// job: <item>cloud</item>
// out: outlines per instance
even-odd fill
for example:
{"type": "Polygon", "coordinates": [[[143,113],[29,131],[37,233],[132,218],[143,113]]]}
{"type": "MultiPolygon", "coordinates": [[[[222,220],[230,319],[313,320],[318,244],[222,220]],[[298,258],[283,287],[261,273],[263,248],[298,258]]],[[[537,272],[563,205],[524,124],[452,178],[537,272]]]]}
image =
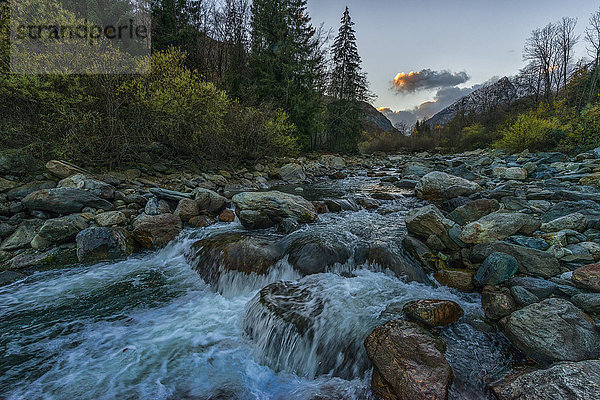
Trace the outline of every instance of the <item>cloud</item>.
{"type": "Polygon", "coordinates": [[[484,83],[465,88],[460,88],[455,86],[442,88],[437,91],[433,100],[424,102],[415,108],[408,110],[394,111],[386,107],[378,109],[384,115],[391,121],[394,126],[403,126],[405,125],[412,126],[418,121],[427,120],[436,114],[452,104],[459,99],[488,84],[497,82],[499,78],[494,77],[484,83]]]}
{"type": "Polygon", "coordinates": [[[462,84],[468,81],[470,78],[466,72],[459,72],[457,73],[446,70],[440,71],[434,71],[430,69],[424,69],[419,72],[411,72],[407,74],[403,73],[399,73],[393,80],[393,89],[399,94],[411,93],[422,90],[440,89],[454,86],[462,84]]]}

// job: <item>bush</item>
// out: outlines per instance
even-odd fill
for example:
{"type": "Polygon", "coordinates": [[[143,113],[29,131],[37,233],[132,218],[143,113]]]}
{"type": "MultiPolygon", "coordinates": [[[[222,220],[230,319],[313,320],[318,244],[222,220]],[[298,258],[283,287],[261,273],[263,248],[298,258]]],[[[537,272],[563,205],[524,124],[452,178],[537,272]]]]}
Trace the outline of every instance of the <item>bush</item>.
{"type": "Polygon", "coordinates": [[[514,151],[521,151],[525,149],[532,151],[541,151],[553,149],[565,134],[562,126],[557,118],[545,118],[538,116],[536,112],[531,112],[519,115],[516,120],[507,127],[502,130],[502,139],[498,142],[497,146],[514,151]]]}

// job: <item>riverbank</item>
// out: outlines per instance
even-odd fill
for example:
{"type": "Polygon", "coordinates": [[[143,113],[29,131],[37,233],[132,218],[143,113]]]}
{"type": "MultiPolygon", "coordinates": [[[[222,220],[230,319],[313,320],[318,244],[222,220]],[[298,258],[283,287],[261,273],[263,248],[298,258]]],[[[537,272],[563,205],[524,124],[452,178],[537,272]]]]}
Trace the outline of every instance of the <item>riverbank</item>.
{"type": "MultiPolygon", "coordinates": [[[[264,162],[241,170],[186,174],[160,165],[100,175],[60,162],[49,163],[46,172],[25,183],[7,174],[0,181],[0,271],[6,290],[16,296],[20,284],[25,293],[44,270],[60,279],[62,267],[66,275],[92,271],[99,262],[102,270],[166,251],[188,269],[194,269],[213,293],[236,298],[239,334],[253,343],[252,359],[276,372],[295,374],[311,382],[327,376],[350,381],[372,378],[373,392],[385,398],[484,398],[487,389],[500,399],[516,399],[522,393],[535,393],[538,397],[567,398],[573,390],[581,398],[594,398],[600,352],[598,264],[600,257],[600,150],[571,158],[559,153],[505,155],[499,152],[479,151],[455,155],[407,154],[347,158],[327,156],[264,162]],[[470,355],[461,341],[487,349],[479,376],[468,364],[470,355]],[[340,302],[345,284],[356,287],[357,299],[340,302]],[[342,314],[355,325],[338,322],[340,334],[328,328],[342,314]],[[399,362],[412,366],[402,373],[392,366],[399,362]],[[368,318],[360,303],[373,315],[368,318]]],[[[365,398],[364,387],[359,382],[352,398],[365,398]]]]}

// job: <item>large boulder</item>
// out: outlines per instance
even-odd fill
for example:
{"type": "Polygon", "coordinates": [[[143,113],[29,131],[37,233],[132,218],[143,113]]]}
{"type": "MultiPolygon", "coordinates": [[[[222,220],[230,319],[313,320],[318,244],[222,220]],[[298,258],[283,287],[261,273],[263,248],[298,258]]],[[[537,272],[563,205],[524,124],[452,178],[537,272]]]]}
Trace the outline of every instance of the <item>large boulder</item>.
{"type": "Polygon", "coordinates": [[[464,312],[460,306],[456,302],[448,300],[415,300],[404,305],[403,310],[407,317],[415,321],[420,322],[429,327],[445,326],[458,321],[463,316],[464,312]]]}
{"type": "Polygon", "coordinates": [[[600,357],[600,333],[591,318],[567,300],[555,298],[551,298],[528,306],[511,314],[504,325],[504,332],[514,345],[529,357],[542,364],[549,364],[562,361],[580,361],[600,357]]]}
{"type": "Polygon", "coordinates": [[[199,212],[207,212],[213,214],[217,214],[227,207],[228,199],[211,190],[203,188],[196,188],[194,191],[195,199],[198,205],[199,212]]]}
{"type": "Polygon", "coordinates": [[[579,287],[597,292],[600,292],[600,264],[592,264],[579,268],[573,272],[572,279],[573,283],[579,287]]]}
{"type": "Polygon", "coordinates": [[[72,241],[79,232],[87,228],[89,223],[89,217],[81,214],[71,214],[73,215],[46,220],[45,222],[31,242],[31,247],[37,250],[42,250],[53,244],[58,244],[70,241],[72,241]]]}
{"type": "Polygon", "coordinates": [[[513,257],[517,260],[519,267],[519,273],[547,278],[560,274],[566,271],[554,256],[546,252],[504,242],[491,242],[477,245],[472,249],[471,257],[474,262],[482,262],[493,253],[500,252],[507,254],[513,257]]]}
{"type": "Polygon", "coordinates": [[[291,184],[298,184],[303,182],[306,178],[303,168],[299,165],[295,163],[291,163],[283,166],[279,169],[279,175],[281,179],[291,184]]]}
{"type": "Polygon", "coordinates": [[[57,187],[62,188],[73,188],[85,190],[95,195],[104,199],[113,199],[115,194],[115,187],[109,184],[99,180],[87,177],[86,175],[81,174],[77,174],[64,179],[58,183],[57,187]]]}
{"type": "Polygon", "coordinates": [[[273,238],[268,237],[254,236],[238,233],[227,233],[200,240],[193,244],[191,250],[186,256],[193,267],[207,283],[213,284],[217,282],[222,274],[231,271],[249,274],[265,275],[268,271],[283,255],[281,249],[273,238]]]}
{"type": "Polygon", "coordinates": [[[452,370],[444,355],[446,347],[444,342],[440,339],[435,337],[419,324],[413,322],[400,320],[392,320],[374,330],[365,340],[365,346],[368,356],[374,364],[373,387],[378,395],[390,399],[390,394],[399,399],[424,400],[444,400],[448,398],[448,392],[453,376],[452,370]]]}
{"type": "Polygon", "coordinates": [[[276,191],[269,192],[246,192],[235,195],[232,200],[236,208],[236,212],[242,224],[249,229],[259,229],[272,227],[281,223],[284,219],[289,218],[301,223],[315,222],[318,217],[316,210],[313,204],[300,196],[292,195],[276,191]]]}
{"type": "Polygon", "coordinates": [[[361,243],[356,246],[354,253],[354,260],[357,265],[363,264],[367,262],[375,264],[383,268],[388,269],[393,272],[396,276],[407,282],[411,282],[430,283],[430,281],[420,264],[416,263],[401,250],[397,252],[392,250],[388,244],[374,242],[376,243],[361,243]]]}
{"type": "Polygon", "coordinates": [[[137,242],[144,247],[150,249],[164,247],[178,236],[182,229],[182,223],[178,216],[169,213],[154,216],[146,215],[142,215],[135,220],[133,224],[133,235],[137,242]]]}
{"type": "Polygon", "coordinates": [[[541,224],[541,230],[545,232],[556,232],[569,229],[576,231],[581,232],[585,231],[588,225],[588,220],[583,214],[579,213],[573,213],[553,220],[549,222],[541,224]]]}
{"type": "Polygon", "coordinates": [[[590,220],[597,220],[600,216],[600,204],[591,200],[583,200],[579,201],[567,201],[559,202],[548,210],[542,217],[542,222],[549,222],[561,217],[563,217],[575,213],[580,213],[590,220]]]}
{"type": "Polygon", "coordinates": [[[558,400],[600,400],[599,384],[600,380],[600,360],[590,360],[578,362],[565,362],[557,364],[547,369],[528,372],[515,377],[508,377],[503,381],[492,386],[492,390],[498,400],[543,400],[547,399],[558,400]]]}
{"type": "Polygon", "coordinates": [[[434,171],[424,176],[415,187],[415,194],[420,198],[431,201],[441,201],[446,200],[460,196],[469,196],[481,189],[478,184],[459,177],[453,176],[443,172],[434,171]]]}
{"type": "Polygon", "coordinates": [[[432,235],[438,237],[447,248],[456,248],[457,244],[449,237],[449,231],[455,226],[454,222],[444,217],[441,211],[435,205],[430,205],[420,208],[411,210],[405,218],[405,223],[408,231],[416,235],[426,238],[428,238],[432,235]]]}
{"type": "Polygon", "coordinates": [[[494,321],[498,320],[509,315],[516,310],[516,304],[508,288],[489,285],[483,288],[481,298],[482,307],[487,318],[494,321]]]}
{"type": "Polygon", "coordinates": [[[30,210],[46,211],[58,214],[71,214],[81,212],[83,208],[88,207],[107,211],[113,209],[113,205],[106,200],[99,197],[88,191],[74,188],[54,188],[52,189],[43,189],[29,194],[23,200],[23,204],[30,210]]]}
{"type": "MultiPolygon", "coordinates": [[[[495,212],[485,216],[480,219],[465,226],[462,231],[460,238],[464,243],[474,244],[478,244],[502,240],[520,231],[525,227],[533,224],[532,217],[526,214],[518,213],[495,212]]],[[[532,231],[535,231],[535,226],[532,231]]]]}
{"type": "Polygon", "coordinates": [[[305,275],[321,273],[326,272],[327,268],[331,267],[337,263],[344,264],[352,255],[351,249],[341,241],[333,240],[315,235],[294,235],[284,239],[282,243],[286,248],[289,263],[297,270],[305,275]]]}
{"type": "Polygon", "coordinates": [[[196,200],[188,199],[181,199],[178,204],[174,214],[179,217],[182,221],[187,223],[189,220],[199,215],[200,213],[198,202],[196,200]]]}
{"type": "Polygon", "coordinates": [[[453,210],[447,217],[462,226],[474,221],[476,221],[483,217],[500,209],[500,205],[498,201],[494,199],[478,199],[470,202],[453,210]]]}
{"type": "Polygon", "coordinates": [[[77,256],[80,262],[85,263],[93,263],[110,260],[119,260],[127,258],[134,250],[134,244],[133,239],[129,233],[123,228],[92,227],[84,230],[79,233],[76,238],[77,248],[77,256]]]}

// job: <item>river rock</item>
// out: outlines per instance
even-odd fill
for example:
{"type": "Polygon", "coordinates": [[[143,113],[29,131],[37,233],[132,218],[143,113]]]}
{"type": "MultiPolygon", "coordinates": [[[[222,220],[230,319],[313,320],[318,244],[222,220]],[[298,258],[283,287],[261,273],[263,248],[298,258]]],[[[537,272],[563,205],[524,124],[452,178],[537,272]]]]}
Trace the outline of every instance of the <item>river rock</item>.
{"type": "Polygon", "coordinates": [[[144,213],[147,215],[151,215],[155,216],[158,215],[171,213],[171,208],[169,204],[166,200],[162,200],[155,196],[149,198],[144,207],[144,213]]]}
{"type": "Polygon", "coordinates": [[[194,191],[195,199],[198,204],[199,210],[201,212],[207,212],[211,214],[217,214],[227,207],[228,199],[211,190],[203,188],[196,188],[194,191]]]}
{"type": "Polygon", "coordinates": [[[60,244],[68,241],[72,241],[79,232],[87,228],[89,223],[89,217],[79,214],[73,214],[68,216],[46,220],[36,235],[31,242],[31,247],[37,250],[42,250],[53,244],[60,244]]]}
{"type": "Polygon", "coordinates": [[[600,293],[581,293],[577,294],[571,298],[571,302],[585,311],[585,312],[599,316],[600,316],[600,293]]]}
{"type": "Polygon", "coordinates": [[[585,314],[568,301],[563,299],[551,298],[516,311],[509,316],[504,327],[505,333],[515,346],[531,358],[543,364],[564,361],[580,361],[600,357],[600,334],[590,317],[585,314]]]}
{"type": "Polygon", "coordinates": [[[13,271],[1,271],[0,274],[0,287],[3,286],[13,283],[26,278],[26,275],[13,271]]]}
{"type": "Polygon", "coordinates": [[[511,286],[510,291],[511,295],[519,307],[525,307],[525,306],[539,302],[541,300],[537,296],[522,286],[511,286]]]}
{"type": "MultiPolygon", "coordinates": [[[[235,221],[235,212],[229,209],[225,209],[219,214],[218,219],[219,221],[223,222],[230,223],[235,221]]],[[[286,220],[285,220],[281,222],[283,223],[282,224],[286,222],[286,220]]]]}
{"type": "Polygon", "coordinates": [[[443,172],[434,171],[424,176],[415,187],[415,194],[420,198],[431,201],[442,201],[461,196],[468,196],[477,192],[481,188],[477,184],[462,178],[450,175],[443,172]]]}
{"type": "Polygon", "coordinates": [[[516,259],[519,265],[519,272],[524,274],[548,278],[559,274],[565,271],[556,258],[550,254],[545,252],[504,242],[491,242],[477,245],[472,249],[471,258],[474,262],[482,262],[490,255],[495,252],[501,252],[510,255],[516,259]]]}
{"type": "Polygon", "coordinates": [[[108,227],[113,226],[124,225],[127,221],[127,217],[123,212],[119,211],[110,211],[102,213],[95,215],[95,219],[98,225],[102,227],[108,227]]]}
{"type": "Polygon", "coordinates": [[[28,269],[34,267],[64,267],[78,263],[76,248],[75,244],[68,244],[57,247],[54,247],[48,250],[42,251],[27,250],[13,258],[10,262],[10,269],[17,270],[28,269]]]}
{"type": "Polygon", "coordinates": [[[421,208],[411,210],[408,214],[405,219],[406,226],[408,231],[416,235],[426,238],[432,235],[434,235],[441,239],[445,246],[449,248],[456,248],[457,246],[450,238],[448,234],[449,230],[456,224],[454,222],[446,218],[436,206],[432,205],[429,205],[421,208]]]}
{"type": "Polygon", "coordinates": [[[23,204],[30,210],[46,211],[58,214],[71,214],[81,212],[84,207],[89,207],[97,209],[101,209],[108,211],[113,209],[113,205],[109,202],[85,190],[73,188],[55,188],[53,189],[43,189],[32,193],[26,196],[23,200],[23,204]]]}
{"type": "Polygon", "coordinates": [[[29,194],[42,189],[50,189],[56,187],[56,182],[48,180],[49,181],[34,181],[26,183],[8,191],[6,194],[8,199],[21,201],[29,194]]]}
{"type": "Polygon", "coordinates": [[[93,263],[110,260],[116,260],[125,259],[134,252],[134,244],[132,236],[125,229],[117,227],[112,228],[102,227],[92,227],[84,230],[79,233],[76,238],[77,248],[77,256],[80,262],[85,263],[93,263]]]}
{"type": "Polygon", "coordinates": [[[541,225],[541,230],[545,232],[556,232],[569,229],[574,230],[578,232],[582,232],[586,230],[588,224],[588,220],[583,214],[579,213],[574,213],[566,216],[561,217],[541,225]]]}
{"type": "Polygon", "coordinates": [[[458,290],[464,292],[471,292],[474,288],[474,276],[473,272],[465,270],[449,269],[442,269],[444,270],[439,270],[434,273],[434,278],[442,285],[457,289],[458,290]]]}
{"type": "Polygon", "coordinates": [[[600,205],[594,201],[590,200],[584,200],[580,201],[566,201],[558,203],[547,211],[542,217],[542,222],[549,222],[561,217],[563,217],[575,213],[579,213],[585,216],[590,220],[596,220],[600,218],[600,205]]]}
{"type": "Polygon", "coordinates": [[[55,160],[51,160],[46,163],[46,169],[51,173],[59,178],[63,179],[76,174],[87,174],[87,171],[71,163],[64,161],[55,160]]]}
{"type": "Polygon", "coordinates": [[[161,199],[174,202],[178,202],[183,199],[192,199],[195,195],[192,193],[188,193],[171,190],[166,189],[162,188],[150,188],[150,193],[151,193],[158,198],[161,199]]]}
{"type": "Polygon", "coordinates": [[[146,215],[142,215],[135,220],[133,224],[133,235],[137,242],[146,248],[151,249],[164,247],[178,236],[182,229],[182,223],[178,216],[171,214],[162,214],[156,216],[146,215]]]}
{"type": "Polygon", "coordinates": [[[376,389],[382,386],[387,386],[388,391],[377,391],[377,395],[384,395],[388,392],[400,399],[423,400],[443,400],[448,398],[448,393],[453,377],[452,369],[443,354],[446,348],[445,343],[440,339],[435,337],[423,327],[414,322],[399,320],[392,320],[374,330],[365,340],[365,346],[367,354],[385,385],[372,385],[376,389]]]}
{"type": "Polygon", "coordinates": [[[482,292],[481,300],[486,318],[496,321],[511,314],[517,308],[514,300],[512,297],[509,289],[504,287],[501,288],[496,286],[485,286],[482,292]]]}
{"type": "Polygon", "coordinates": [[[598,382],[600,382],[600,360],[590,360],[588,361],[559,363],[547,369],[529,372],[515,377],[509,377],[493,386],[492,390],[498,400],[544,400],[548,399],[557,400],[600,400],[600,393],[598,389],[598,382]]]}
{"type": "Polygon", "coordinates": [[[337,263],[344,264],[352,255],[351,249],[340,241],[330,239],[323,237],[319,237],[315,235],[301,236],[294,235],[285,239],[282,243],[287,249],[288,260],[295,269],[306,275],[321,273],[326,272],[327,268],[332,266],[337,263]]]}
{"type": "Polygon", "coordinates": [[[522,230],[525,225],[530,223],[530,216],[525,214],[518,213],[495,212],[481,218],[478,221],[470,223],[463,228],[460,238],[464,243],[474,244],[478,244],[502,240],[522,230]]]}
{"type": "Polygon", "coordinates": [[[234,271],[246,274],[254,274],[263,275],[267,273],[270,267],[283,257],[283,253],[274,238],[263,236],[251,236],[239,233],[225,233],[210,238],[199,240],[192,246],[192,250],[187,256],[194,268],[206,282],[212,284],[217,283],[223,272],[234,271]]]}
{"type": "Polygon", "coordinates": [[[528,174],[526,169],[519,167],[510,167],[503,171],[502,176],[504,179],[513,180],[523,181],[527,179],[528,174]]]}
{"type": "Polygon", "coordinates": [[[574,284],[579,287],[597,292],[600,292],[600,263],[596,264],[592,264],[576,269],[573,273],[571,278],[574,284]]]}
{"type": "Polygon", "coordinates": [[[315,222],[318,217],[316,210],[313,204],[300,196],[292,195],[276,191],[269,192],[246,192],[235,195],[232,200],[236,208],[236,212],[242,224],[248,229],[259,229],[272,227],[280,223],[286,218],[292,218],[301,223],[315,222]]]}
{"type": "Polygon", "coordinates": [[[0,244],[0,250],[4,251],[15,250],[28,247],[42,225],[43,221],[36,219],[23,221],[13,233],[5,240],[0,244]]]}
{"type": "Polygon", "coordinates": [[[179,202],[174,214],[180,218],[182,222],[186,223],[192,218],[198,216],[200,212],[198,203],[196,200],[188,199],[181,199],[179,202]]]}
{"type": "Polygon", "coordinates": [[[281,179],[288,183],[293,184],[299,184],[305,181],[306,177],[303,168],[299,165],[295,163],[291,163],[285,165],[280,168],[278,172],[281,179]]]}
{"type": "Polygon", "coordinates": [[[445,266],[432,251],[432,250],[419,240],[407,234],[402,241],[402,247],[414,258],[419,262],[422,267],[428,271],[435,271],[445,266]]]}
{"type": "Polygon", "coordinates": [[[470,202],[453,210],[447,217],[462,226],[463,226],[471,222],[476,221],[485,216],[499,210],[500,206],[499,201],[492,199],[478,199],[470,202]]]}
{"type": "Polygon", "coordinates": [[[518,262],[513,256],[499,252],[495,252],[488,256],[478,270],[474,277],[474,281],[480,286],[493,285],[497,285],[507,280],[517,272],[518,268],[518,262]]]}
{"type": "Polygon", "coordinates": [[[445,326],[456,322],[464,315],[464,311],[462,309],[456,302],[448,300],[415,300],[404,305],[403,310],[409,319],[422,323],[429,327],[445,326]]]}
{"type": "Polygon", "coordinates": [[[427,275],[420,265],[414,262],[401,251],[397,252],[393,251],[389,246],[382,243],[362,243],[357,246],[354,253],[354,260],[357,265],[363,264],[369,262],[391,271],[398,277],[407,282],[411,282],[430,283],[429,279],[427,275]]]}
{"type": "Polygon", "coordinates": [[[82,174],[76,174],[62,180],[58,183],[57,187],[62,188],[73,188],[85,190],[101,198],[109,200],[114,199],[115,189],[112,185],[106,183],[86,176],[82,174]]]}

